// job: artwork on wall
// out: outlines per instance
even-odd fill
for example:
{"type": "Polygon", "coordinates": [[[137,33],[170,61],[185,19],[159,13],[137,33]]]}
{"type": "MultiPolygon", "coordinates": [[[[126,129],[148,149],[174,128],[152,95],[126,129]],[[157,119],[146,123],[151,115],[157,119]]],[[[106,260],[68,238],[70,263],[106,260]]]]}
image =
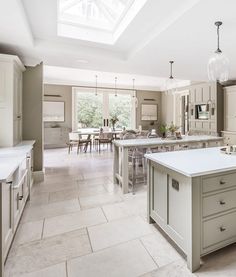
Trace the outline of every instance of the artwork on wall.
{"type": "Polygon", "coordinates": [[[154,121],[158,120],[158,105],[156,104],[142,104],[141,109],[141,120],[146,121],[154,121]]]}
{"type": "Polygon", "coordinates": [[[65,120],[65,102],[48,101],[44,101],[43,104],[43,121],[46,122],[64,122],[65,120]]]}

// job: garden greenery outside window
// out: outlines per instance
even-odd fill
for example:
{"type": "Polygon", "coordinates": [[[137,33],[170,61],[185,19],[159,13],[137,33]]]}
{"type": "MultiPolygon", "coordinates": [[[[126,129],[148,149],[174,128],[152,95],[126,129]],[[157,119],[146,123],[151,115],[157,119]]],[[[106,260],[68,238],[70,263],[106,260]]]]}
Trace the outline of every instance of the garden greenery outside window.
{"type": "Polygon", "coordinates": [[[121,129],[124,127],[127,129],[131,129],[135,128],[135,102],[133,96],[133,91],[123,90],[117,90],[117,97],[113,89],[98,89],[96,94],[95,88],[80,88],[76,87],[72,89],[73,95],[73,116],[73,130],[75,131],[81,129],[98,129],[103,127],[103,119],[109,119],[109,127],[113,128],[110,119],[115,117],[119,118],[115,125],[115,129],[121,129]]]}

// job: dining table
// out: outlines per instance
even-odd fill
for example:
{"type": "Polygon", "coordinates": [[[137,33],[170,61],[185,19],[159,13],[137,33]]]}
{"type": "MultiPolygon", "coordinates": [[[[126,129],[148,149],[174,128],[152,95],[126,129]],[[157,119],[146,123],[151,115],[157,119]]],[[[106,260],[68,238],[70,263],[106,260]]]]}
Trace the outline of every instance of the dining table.
{"type": "MultiPolygon", "coordinates": [[[[81,135],[94,136],[99,136],[99,135],[101,131],[98,129],[80,129],[76,131],[73,131],[73,133],[77,133],[81,135]]],[[[117,139],[118,137],[123,131],[122,129],[113,130],[109,129],[110,130],[103,130],[103,133],[110,134],[115,138],[113,139],[117,139]]]]}
{"type": "Polygon", "coordinates": [[[114,140],[113,143],[114,147],[113,170],[113,178],[114,184],[121,184],[123,194],[129,193],[129,151],[136,148],[146,149],[167,147],[173,151],[176,146],[186,146],[189,148],[201,148],[221,146],[223,143],[223,139],[222,137],[206,135],[195,135],[189,136],[185,135],[181,139],[173,138],[141,138],[122,140],[114,140]]]}

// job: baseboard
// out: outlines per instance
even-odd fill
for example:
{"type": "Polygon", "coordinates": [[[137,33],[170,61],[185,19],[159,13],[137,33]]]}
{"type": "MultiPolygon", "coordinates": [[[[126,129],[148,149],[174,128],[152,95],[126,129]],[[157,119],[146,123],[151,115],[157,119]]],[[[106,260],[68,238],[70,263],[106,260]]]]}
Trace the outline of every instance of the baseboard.
{"type": "Polygon", "coordinates": [[[33,173],[33,177],[34,183],[37,183],[45,181],[44,180],[44,171],[34,171],[33,173]]]}

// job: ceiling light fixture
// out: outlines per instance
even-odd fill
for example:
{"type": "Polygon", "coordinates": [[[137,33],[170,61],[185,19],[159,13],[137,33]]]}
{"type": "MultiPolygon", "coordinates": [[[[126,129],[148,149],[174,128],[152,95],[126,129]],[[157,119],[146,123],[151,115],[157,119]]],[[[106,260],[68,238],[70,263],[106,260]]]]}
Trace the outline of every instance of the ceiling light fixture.
{"type": "Polygon", "coordinates": [[[170,65],[170,75],[169,77],[166,81],[166,90],[167,94],[174,94],[177,90],[177,86],[175,78],[173,76],[173,65],[174,61],[169,61],[170,65]]]}
{"type": "Polygon", "coordinates": [[[223,54],[220,48],[219,43],[220,38],[219,35],[219,29],[222,24],[222,22],[220,21],[216,21],[215,24],[217,28],[217,49],[213,55],[210,58],[208,62],[208,77],[210,81],[215,81],[224,82],[228,80],[229,76],[229,61],[227,57],[223,54]]]}
{"type": "Polygon", "coordinates": [[[98,94],[97,90],[98,90],[97,84],[97,80],[98,76],[96,74],[95,76],[95,96],[99,95],[98,94]]]}
{"type": "Polygon", "coordinates": [[[115,97],[117,97],[117,77],[115,77],[115,97]]]}
{"type": "Polygon", "coordinates": [[[135,102],[135,106],[137,109],[138,105],[138,100],[136,95],[135,84],[135,79],[132,79],[133,83],[133,98],[135,102]]]}

